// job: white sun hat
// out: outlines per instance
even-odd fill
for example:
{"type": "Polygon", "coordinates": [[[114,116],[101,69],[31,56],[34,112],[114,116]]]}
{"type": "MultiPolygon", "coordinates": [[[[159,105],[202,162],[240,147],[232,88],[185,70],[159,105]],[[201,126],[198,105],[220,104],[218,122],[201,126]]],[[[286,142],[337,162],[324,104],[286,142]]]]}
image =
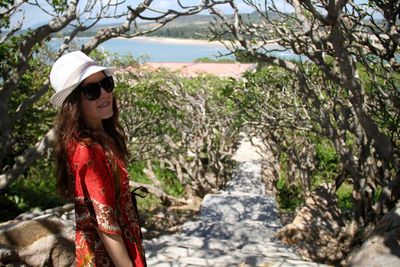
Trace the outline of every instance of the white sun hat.
{"type": "Polygon", "coordinates": [[[65,99],[73,92],[84,79],[93,74],[102,71],[111,72],[111,68],[106,67],[98,65],[98,63],[80,51],[75,51],[64,55],[57,59],[53,65],[50,74],[50,82],[54,90],[55,90],[55,94],[50,98],[50,102],[56,107],[60,108],[65,99]]]}

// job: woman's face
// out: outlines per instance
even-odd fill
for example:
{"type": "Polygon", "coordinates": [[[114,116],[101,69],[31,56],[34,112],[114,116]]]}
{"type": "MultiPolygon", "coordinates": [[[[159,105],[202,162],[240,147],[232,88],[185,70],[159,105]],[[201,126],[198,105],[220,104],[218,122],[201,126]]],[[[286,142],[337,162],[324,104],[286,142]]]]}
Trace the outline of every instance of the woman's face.
{"type": "MultiPolygon", "coordinates": [[[[83,116],[85,120],[90,126],[93,130],[102,130],[102,120],[110,118],[113,114],[113,106],[112,108],[113,100],[113,96],[112,92],[109,93],[102,88],[100,97],[92,101],[87,99],[83,93],[80,94],[80,98],[83,116]]],[[[89,84],[98,83],[105,78],[105,74],[102,72],[98,72],[91,75],[84,79],[80,86],[84,87],[89,84]]]]}

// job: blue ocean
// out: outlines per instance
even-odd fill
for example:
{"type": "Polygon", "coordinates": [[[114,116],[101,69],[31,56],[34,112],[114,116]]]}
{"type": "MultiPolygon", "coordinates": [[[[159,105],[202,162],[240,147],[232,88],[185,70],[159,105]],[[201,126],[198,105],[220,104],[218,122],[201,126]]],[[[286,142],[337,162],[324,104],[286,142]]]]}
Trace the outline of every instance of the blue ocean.
{"type": "MultiPolygon", "coordinates": [[[[166,42],[161,39],[153,38],[143,38],[123,39],[118,38],[109,40],[101,44],[98,48],[101,51],[106,51],[112,53],[117,53],[121,55],[127,55],[129,54],[136,58],[141,58],[148,62],[192,62],[197,59],[203,57],[207,57],[212,59],[227,58],[233,58],[232,54],[228,56],[229,52],[222,44],[216,43],[199,43],[179,41],[175,42],[166,42]]],[[[51,44],[57,49],[61,42],[61,39],[52,39],[51,44]]],[[[87,37],[77,38],[77,41],[83,44],[90,39],[87,37]]]]}
{"type": "Polygon", "coordinates": [[[145,57],[147,62],[192,62],[196,59],[202,57],[207,57],[215,60],[220,54],[226,54],[230,52],[222,45],[207,43],[203,44],[199,44],[175,42],[172,43],[159,41],[152,39],[140,39],[113,39],[106,42],[101,45],[101,48],[110,52],[116,52],[122,55],[130,54],[136,58],[141,57],[145,57]]]}
{"type": "MultiPolygon", "coordinates": [[[[165,41],[161,38],[141,38],[125,39],[119,38],[109,40],[101,44],[98,48],[101,51],[106,51],[112,53],[117,53],[121,55],[131,55],[135,58],[141,59],[146,62],[192,62],[199,58],[206,57],[213,59],[219,59],[223,58],[234,59],[229,50],[226,49],[225,46],[219,43],[202,43],[179,41],[173,41],[171,42],[165,41]]],[[[287,57],[292,58],[294,55],[289,52],[273,52],[280,57],[287,57]]],[[[58,39],[52,39],[52,42],[55,47],[58,47],[61,41],[58,39]]],[[[82,37],[77,40],[83,44],[90,39],[87,37],[82,37]]]]}

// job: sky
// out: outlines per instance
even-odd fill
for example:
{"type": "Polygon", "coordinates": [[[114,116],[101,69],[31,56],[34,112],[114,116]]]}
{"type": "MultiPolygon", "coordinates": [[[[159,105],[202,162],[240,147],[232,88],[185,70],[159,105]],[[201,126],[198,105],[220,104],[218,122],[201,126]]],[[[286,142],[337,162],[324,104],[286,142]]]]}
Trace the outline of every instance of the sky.
{"type": "MultiPolygon", "coordinates": [[[[48,22],[51,18],[50,16],[36,6],[24,3],[20,9],[24,11],[25,17],[24,21],[23,28],[34,27],[48,22]]],[[[178,10],[180,9],[178,5],[176,0],[154,0],[150,7],[159,10],[177,9],[178,10]]],[[[253,11],[253,9],[247,5],[241,0],[237,0],[236,3],[240,12],[245,13],[249,13],[253,11]]],[[[195,5],[202,1],[198,0],[181,0],[181,3],[187,5],[195,5]]],[[[231,13],[231,8],[225,5],[219,5],[219,9],[226,13],[231,13]]],[[[21,18],[23,13],[19,11],[19,15],[14,17],[12,21],[14,26],[19,18],[21,18]]],[[[134,8],[137,4],[143,1],[136,0],[127,0],[134,8]]],[[[36,0],[44,7],[48,7],[44,0],[36,0]]],[[[94,0],[100,3],[100,1],[105,2],[111,1],[114,2],[122,0],[94,0]]],[[[280,3],[285,1],[278,0],[279,4],[280,3]]],[[[81,1],[82,3],[86,3],[88,1],[81,1]]],[[[204,12],[201,14],[208,14],[208,12],[204,12]]]]}
{"type": "MultiPolygon", "coordinates": [[[[48,14],[36,7],[36,6],[25,3],[26,4],[21,5],[25,15],[24,23],[22,28],[35,27],[39,25],[47,23],[51,18],[48,14]]],[[[177,0],[154,0],[150,7],[157,10],[161,10],[175,9],[179,10],[179,5],[177,4],[177,0]]],[[[251,7],[250,7],[241,0],[235,0],[236,3],[240,12],[245,13],[249,13],[255,10],[251,7]]],[[[290,11],[290,5],[285,2],[287,1],[279,0],[275,0],[275,3],[281,11],[290,11]]],[[[195,5],[202,1],[198,0],[181,0],[181,3],[185,5],[195,5]]],[[[231,8],[225,5],[219,5],[219,9],[226,13],[231,13],[231,8]]],[[[137,6],[142,1],[138,0],[126,0],[125,2],[129,3],[133,7],[137,6]]],[[[97,2],[97,6],[102,2],[110,2],[114,3],[118,1],[125,1],[123,0],[92,0],[97,2]]],[[[12,24],[15,25],[18,19],[22,17],[23,12],[19,12],[19,16],[14,16],[14,19],[12,20],[12,24]]],[[[44,7],[46,7],[46,0],[29,0],[38,2],[44,7]]],[[[363,3],[367,2],[367,0],[355,0],[356,3],[363,3]]],[[[114,20],[104,21],[108,23],[119,21],[114,20]]],[[[264,3],[264,0],[254,0],[259,2],[264,3]]],[[[79,1],[84,4],[89,1],[83,1],[79,1]]],[[[208,12],[204,12],[201,14],[208,14],[208,12]]],[[[82,4],[81,7],[83,9],[82,4]]]]}

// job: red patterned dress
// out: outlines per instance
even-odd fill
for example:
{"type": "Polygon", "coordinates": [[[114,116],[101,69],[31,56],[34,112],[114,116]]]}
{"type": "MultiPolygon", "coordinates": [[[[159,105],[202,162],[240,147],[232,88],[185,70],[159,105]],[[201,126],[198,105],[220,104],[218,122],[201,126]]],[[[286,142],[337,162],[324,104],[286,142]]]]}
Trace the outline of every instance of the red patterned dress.
{"type": "Polygon", "coordinates": [[[69,146],[68,161],[71,175],[75,176],[75,204],[76,226],[76,237],[75,241],[76,251],[76,266],[114,266],[112,261],[106,250],[104,245],[97,232],[97,229],[106,233],[114,235],[121,235],[134,266],[141,267],[146,265],[138,217],[133,205],[130,193],[128,175],[124,163],[116,158],[117,166],[117,172],[119,179],[115,179],[110,162],[107,160],[104,149],[99,144],[87,145],[75,143],[69,146]],[[119,200],[118,202],[116,194],[119,190],[119,200]]]}

